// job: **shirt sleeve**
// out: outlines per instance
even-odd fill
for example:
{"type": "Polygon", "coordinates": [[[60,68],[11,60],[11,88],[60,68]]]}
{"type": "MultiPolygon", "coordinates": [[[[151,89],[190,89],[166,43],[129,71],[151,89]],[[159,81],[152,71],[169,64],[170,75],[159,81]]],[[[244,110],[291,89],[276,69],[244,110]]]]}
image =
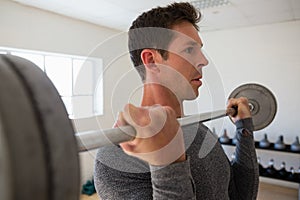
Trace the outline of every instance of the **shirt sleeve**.
{"type": "Polygon", "coordinates": [[[194,182],[191,174],[190,167],[190,162],[188,157],[187,160],[183,162],[174,163],[170,165],[162,167],[156,166],[150,166],[151,173],[151,177],[153,192],[153,199],[175,199],[173,200],[192,199],[192,200],[196,199],[195,188],[194,182]]]}
{"type": "Polygon", "coordinates": [[[259,175],[257,159],[255,148],[255,144],[253,136],[253,129],[254,131],[253,125],[252,118],[247,118],[239,120],[235,123],[236,127],[236,133],[237,141],[235,152],[236,156],[232,163],[230,186],[230,193],[231,199],[238,199],[249,200],[256,199],[258,190],[259,179],[259,175]]]}

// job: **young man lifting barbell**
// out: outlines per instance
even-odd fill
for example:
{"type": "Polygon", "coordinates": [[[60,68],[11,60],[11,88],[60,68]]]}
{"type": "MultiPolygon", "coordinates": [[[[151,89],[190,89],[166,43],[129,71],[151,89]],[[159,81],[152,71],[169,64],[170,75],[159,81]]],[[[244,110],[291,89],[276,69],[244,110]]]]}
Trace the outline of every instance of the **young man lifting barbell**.
{"type": "Polygon", "coordinates": [[[201,15],[190,3],[174,3],[165,7],[158,7],[142,14],[133,22],[129,32],[129,49],[131,58],[143,81],[143,94],[141,106],[137,107],[131,104],[126,105],[119,115],[115,126],[131,125],[137,130],[137,137],[131,141],[123,143],[117,146],[99,148],[95,164],[95,183],[96,189],[101,199],[219,199],[256,199],[258,187],[258,168],[253,137],[253,125],[247,99],[241,98],[228,100],[228,108],[237,107],[238,111],[236,116],[232,117],[237,129],[237,138],[236,159],[230,163],[221,146],[208,128],[202,123],[181,127],[176,119],[183,116],[183,100],[192,100],[199,96],[199,88],[202,84],[202,68],[206,66],[208,62],[202,51],[203,42],[198,34],[198,23],[201,15]],[[208,142],[211,148],[200,155],[201,147],[208,142]],[[215,138],[208,141],[204,138],[215,138]]]}

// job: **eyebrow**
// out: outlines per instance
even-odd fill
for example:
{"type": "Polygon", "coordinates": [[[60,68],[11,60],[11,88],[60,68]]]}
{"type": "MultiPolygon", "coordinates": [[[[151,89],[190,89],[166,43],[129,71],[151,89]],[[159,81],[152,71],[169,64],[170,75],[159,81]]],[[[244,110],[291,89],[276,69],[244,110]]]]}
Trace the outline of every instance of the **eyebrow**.
{"type": "Polygon", "coordinates": [[[194,46],[196,46],[200,45],[202,49],[203,45],[204,47],[203,43],[200,43],[200,44],[194,41],[188,41],[186,44],[194,46]]]}

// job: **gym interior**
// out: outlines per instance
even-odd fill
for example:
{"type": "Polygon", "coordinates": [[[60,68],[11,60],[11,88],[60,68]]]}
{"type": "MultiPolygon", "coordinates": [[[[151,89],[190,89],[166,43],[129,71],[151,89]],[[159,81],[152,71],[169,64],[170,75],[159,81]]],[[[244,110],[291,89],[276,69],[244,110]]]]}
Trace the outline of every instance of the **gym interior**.
{"type": "MultiPolygon", "coordinates": [[[[241,2],[234,0],[229,0],[229,5],[224,5],[203,9],[203,18],[200,24],[200,35],[204,43],[204,50],[211,64],[203,70],[204,76],[204,83],[200,90],[200,96],[195,100],[183,103],[186,116],[225,108],[227,96],[239,86],[249,83],[263,85],[273,94],[276,101],[274,117],[267,126],[254,132],[254,138],[257,143],[256,153],[265,173],[259,177],[260,182],[258,196],[259,200],[280,199],[291,200],[300,198],[300,152],[298,148],[300,133],[298,113],[300,113],[299,75],[300,71],[300,1],[296,0],[249,0],[241,2]],[[296,176],[296,179],[281,178],[277,175],[273,177],[266,172],[272,170],[278,171],[284,167],[290,175],[296,176]],[[284,149],[275,145],[280,142],[285,144],[284,149]],[[239,21],[240,15],[247,18],[239,21]],[[291,150],[294,143],[296,150],[291,150]]],[[[95,1],[96,6],[87,6],[94,1],[58,1],[43,5],[43,1],[17,0],[0,0],[0,25],[1,29],[0,46],[0,54],[10,54],[31,59],[47,74],[59,91],[75,131],[80,133],[91,130],[104,129],[109,129],[114,125],[117,114],[123,107],[128,102],[138,105],[142,94],[142,84],[138,75],[133,69],[127,50],[127,33],[130,23],[138,14],[155,6],[165,5],[173,1],[122,1],[95,1]],[[69,65],[70,69],[64,67],[53,69],[50,64],[60,66],[69,65]],[[96,14],[101,7],[102,16],[96,14]],[[115,18],[108,17],[111,15],[119,15],[115,18]],[[61,86],[70,83],[70,87],[61,86]],[[76,7],[71,5],[78,3],[76,7]],[[131,6],[134,11],[130,12],[131,6]]],[[[92,186],[94,163],[97,149],[79,153],[80,167],[80,187],[78,192],[82,200],[99,199],[92,186]]],[[[214,130],[219,137],[224,137],[225,130],[230,142],[224,142],[223,147],[229,159],[233,159],[235,146],[230,143],[235,135],[235,127],[228,117],[207,121],[205,125],[214,130]]],[[[16,187],[13,192],[19,193],[16,187]]]]}

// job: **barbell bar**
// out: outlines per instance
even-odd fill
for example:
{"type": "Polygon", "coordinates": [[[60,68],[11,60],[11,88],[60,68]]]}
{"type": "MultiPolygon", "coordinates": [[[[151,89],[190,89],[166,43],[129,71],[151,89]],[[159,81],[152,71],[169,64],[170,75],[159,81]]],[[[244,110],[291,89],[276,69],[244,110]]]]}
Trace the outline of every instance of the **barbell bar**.
{"type": "MultiPolygon", "coordinates": [[[[81,152],[91,150],[102,147],[114,144],[118,144],[127,141],[132,140],[136,136],[136,132],[133,127],[128,125],[129,126],[123,126],[121,127],[102,130],[98,130],[90,131],[75,133],[76,139],[77,139],[78,151],[81,152]]],[[[233,116],[237,113],[236,109],[232,108],[228,108],[227,110],[221,110],[203,113],[201,114],[196,114],[178,119],[180,126],[185,126],[190,125],[196,123],[209,121],[215,119],[221,118],[229,115],[233,116]]]]}
{"type": "MultiPolygon", "coordinates": [[[[62,199],[67,200],[79,200],[80,173],[78,152],[85,151],[130,140],[135,136],[135,130],[130,126],[128,126],[104,130],[100,130],[75,133],[63,103],[56,89],[45,73],[40,70],[36,65],[25,59],[10,55],[0,55],[0,160],[0,199],[11,200],[16,200],[20,199],[25,200],[58,200],[62,199]]],[[[268,93],[266,89],[256,84],[254,85],[247,85],[248,90],[244,89],[236,93],[233,92],[229,97],[239,97],[240,94],[248,98],[249,102],[254,105],[252,116],[254,123],[254,130],[260,129],[268,125],[273,119],[276,112],[276,105],[270,99],[276,103],[274,96],[270,95],[266,98],[263,93],[268,93]],[[271,109],[272,113],[268,113],[271,109]]],[[[178,119],[181,126],[185,126],[189,124],[197,123],[219,118],[229,115],[233,115],[232,111],[221,110],[212,112],[194,115],[178,119]]]]}

